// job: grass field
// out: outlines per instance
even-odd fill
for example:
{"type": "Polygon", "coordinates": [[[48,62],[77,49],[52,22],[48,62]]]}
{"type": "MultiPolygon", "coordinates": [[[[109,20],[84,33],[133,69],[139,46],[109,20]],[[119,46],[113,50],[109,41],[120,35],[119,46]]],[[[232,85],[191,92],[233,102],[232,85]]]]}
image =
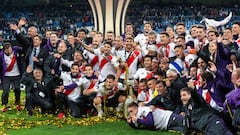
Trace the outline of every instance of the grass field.
{"type": "Polygon", "coordinates": [[[134,134],[139,135],[160,135],[158,134],[165,135],[177,135],[174,133],[159,131],[154,131],[138,130],[132,129],[123,121],[119,121],[121,122],[107,123],[103,123],[90,126],[75,126],[65,125],[65,126],[61,128],[57,128],[56,126],[51,125],[35,127],[30,129],[28,129],[12,130],[7,132],[11,135],[29,135],[27,134],[36,135],[52,135],[56,134],[67,135],[75,135],[79,134],[96,135],[134,135],[134,134]]]}
{"type": "MultiPolygon", "coordinates": [[[[9,105],[10,105],[9,111],[4,113],[0,111],[0,135],[55,135],[53,134],[60,135],[77,135],[81,134],[94,135],[131,135],[135,134],[140,135],[177,135],[177,133],[168,132],[162,131],[155,131],[139,130],[133,129],[123,120],[118,119],[115,117],[102,118],[94,117],[75,119],[77,118],[66,117],[63,119],[59,119],[52,115],[42,115],[36,112],[33,116],[29,117],[26,111],[22,110],[21,112],[17,112],[14,105],[12,105],[14,100],[14,95],[11,91],[10,97],[10,101],[9,105]]],[[[22,104],[24,104],[24,94],[22,94],[22,104]]],[[[1,94],[2,90],[0,93],[1,94]]]]}

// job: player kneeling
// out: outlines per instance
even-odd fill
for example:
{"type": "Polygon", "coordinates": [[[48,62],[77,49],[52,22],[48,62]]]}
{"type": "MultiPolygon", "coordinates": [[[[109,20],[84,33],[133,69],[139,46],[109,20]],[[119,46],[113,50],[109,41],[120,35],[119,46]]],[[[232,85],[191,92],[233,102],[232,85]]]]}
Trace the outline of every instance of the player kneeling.
{"type": "Polygon", "coordinates": [[[85,95],[88,95],[92,93],[97,93],[97,96],[94,98],[93,103],[94,106],[98,112],[98,116],[100,117],[103,115],[102,104],[102,103],[106,105],[106,107],[110,107],[119,108],[119,106],[123,107],[123,103],[125,102],[126,97],[120,94],[119,90],[126,90],[127,87],[121,83],[119,83],[115,84],[115,76],[110,74],[110,75],[107,76],[106,81],[97,85],[93,88],[91,89],[87,89],[83,91],[84,96],[85,95]]]}

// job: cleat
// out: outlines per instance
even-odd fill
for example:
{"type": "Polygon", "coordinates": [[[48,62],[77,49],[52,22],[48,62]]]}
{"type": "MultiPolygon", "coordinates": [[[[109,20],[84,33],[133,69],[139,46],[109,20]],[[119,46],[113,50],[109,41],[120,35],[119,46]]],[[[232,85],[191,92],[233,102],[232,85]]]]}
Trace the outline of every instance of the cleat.
{"type": "Polygon", "coordinates": [[[98,117],[102,117],[104,113],[102,112],[98,112],[98,116],[97,114],[98,117]]]}
{"type": "Polygon", "coordinates": [[[28,116],[32,116],[33,115],[33,111],[28,111],[28,116]]]}
{"type": "Polygon", "coordinates": [[[17,111],[21,111],[22,110],[21,105],[17,105],[16,108],[17,111]]]}
{"type": "Polygon", "coordinates": [[[7,112],[7,106],[5,106],[2,108],[2,112],[7,112]]]}
{"type": "Polygon", "coordinates": [[[62,112],[58,114],[58,118],[61,119],[65,117],[64,113],[62,112]]]}

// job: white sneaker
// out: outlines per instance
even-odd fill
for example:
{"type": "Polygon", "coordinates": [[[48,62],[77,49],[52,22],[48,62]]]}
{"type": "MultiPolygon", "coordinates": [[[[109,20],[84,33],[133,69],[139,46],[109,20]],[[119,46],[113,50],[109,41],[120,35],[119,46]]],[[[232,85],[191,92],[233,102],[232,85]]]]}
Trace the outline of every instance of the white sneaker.
{"type": "Polygon", "coordinates": [[[102,117],[103,116],[103,112],[98,112],[98,117],[102,117]]]}
{"type": "Polygon", "coordinates": [[[123,103],[119,103],[117,107],[115,108],[117,112],[119,112],[123,111],[123,103]]]}

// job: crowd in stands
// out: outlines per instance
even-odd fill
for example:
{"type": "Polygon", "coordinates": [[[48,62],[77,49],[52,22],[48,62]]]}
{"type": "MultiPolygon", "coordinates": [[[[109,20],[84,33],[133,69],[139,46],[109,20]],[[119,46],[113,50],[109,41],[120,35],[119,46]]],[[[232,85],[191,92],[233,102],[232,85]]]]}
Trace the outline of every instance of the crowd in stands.
{"type": "Polygon", "coordinates": [[[5,38],[10,39],[10,35],[12,35],[12,30],[11,32],[8,28],[10,23],[17,23],[17,22],[20,18],[18,17],[25,17],[28,21],[28,25],[32,27],[32,25],[37,27],[41,33],[39,34],[44,34],[45,29],[51,29],[57,31],[59,31],[60,36],[67,33],[71,32],[75,32],[79,28],[89,26],[93,26],[93,17],[92,12],[89,7],[73,6],[64,7],[52,6],[43,6],[41,7],[15,8],[9,8],[5,9],[3,8],[1,9],[0,18],[0,30],[1,28],[0,34],[4,35],[5,38]]]}
{"type": "MultiPolygon", "coordinates": [[[[41,8],[28,17],[21,17],[14,15],[15,23],[3,18],[5,22],[4,31],[11,31],[10,36],[13,36],[16,41],[9,40],[4,42],[0,54],[0,74],[3,91],[1,99],[3,107],[2,112],[8,113],[8,101],[10,88],[14,90],[16,109],[21,112],[20,89],[25,90],[26,94],[25,108],[29,116],[35,115],[34,106],[41,106],[41,113],[58,113],[57,118],[63,118],[67,113],[76,118],[95,112],[97,116],[102,117],[107,113],[107,107],[111,107],[118,112],[124,113],[130,126],[136,128],[145,128],[153,130],[176,130],[188,135],[192,130],[200,132],[206,135],[230,135],[238,133],[240,124],[240,48],[240,22],[231,20],[229,27],[224,27],[221,34],[217,27],[211,26],[206,27],[198,22],[188,26],[185,21],[171,18],[175,16],[196,15],[193,19],[197,19],[198,15],[209,14],[217,18],[220,13],[225,15],[225,9],[219,10],[205,10],[204,6],[199,9],[178,7],[172,10],[156,9],[146,6],[147,10],[129,9],[128,14],[133,16],[140,15],[138,22],[143,23],[143,32],[137,33],[133,24],[128,22],[125,26],[125,32],[121,35],[115,35],[113,31],[108,31],[104,36],[101,32],[93,30],[89,32],[83,27],[76,31],[71,29],[70,24],[75,24],[74,20],[79,19],[79,13],[82,17],[82,23],[91,22],[90,12],[75,12],[76,16],[71,19],[59,16],[68,16],[67,9],[62,12],[52,12],[55,8],[50,10],[48,15],[44,15],[41,8]],[[66,35],[66,39],[60,38],[57,29],[40,29],[40,25],[45,26],[47,22],[42,21],[46,17],[50,25],[58,25],[53,22],[60,20],[60,27],[66,35]],[[159,19],[173,21],[166,23],[161,23],[163,29],[159,33],[155,30],[153,24],[159,23],[159,19]],[[147,17],[152,16],[160,17],[155,20],[147,17]],[[48,20],[57,15],[57,19],[52,19],[52,23],[48,20]],[[181,9],[182,13],[177,15],[177,10],[181,9]],[[65,27],[61,27],[61,21],[63,21],[65,27]],[[90,18],[87,22],[86,15],[90,18]],[[64,18],[70,21],[65,22],[64,18]],[[173,27],[165,27],[170,25],[173,27]]],[[[235,8],[230,10],[234,12],[239,10],[235,8]]]]}
{"type": "MultiPolygon", "coordinates": [[[[74,7],[69,6],[64,8],[55,6],[56,7],[46,7],[34,7],[17,9],[1,9],[0,18],[0,34],[4,34],[5,38],[10,38],[11,32],[8,28],[9,23],[16,22],[19,18],[19,16],[23,16],[27,18],[29,25],[37,26],[42,33],[47,29],[53,29],[60,30],[62,34],[66,34],[71,31],[76,32],[76,29],[83,27],[89,26],[93,27],[94,23],[93,20],[93,16],[90,7],[72,6],[74,7]]],[[[178,22],[184,22],[189,30],[191,25],[199,23],[204,17],[217,19],[220,20],[226,17],[231,10],[234,14],[232,21],[227,25],[231,26],[234,20],[239,20],[240,18],[239,10],[238,5],[234,5],[234,6],[230,8],[218,7],[211,8],[203,5],[201,6],[184,6],[186,7],[176,5],[174,6],[166,6],[159,8],[155,5],[147,4],[141,7],[130,6],[127,11],[126,18],[127,22],[132,22],[138,31],[143,31],[143,21],[149,21],[154,22],[153,25],[156,31],[159,32],[168,26],[173,26],[178,22]]]]}
{"type": "MultiPolygon", "coordinates": [[[[234,6],[230,8],[218,7],[208,7],[204,5],[191,6],[191,5],[187,6],[177,5],[168,6],[159,8],[160,5],[154,5],[146,4],[146,5],[138,7],[129,7],[127,13],[127,19],[128,21],[133,23],[137,29],[142,30],[143,28],[143,21],[149,21],[154,22],[153,25],[156,31],[159,32],[161,31],[168,26],[173,26],[178,22],[183,22],[185,23],[187,28],[189,29],[193,24],[197,24],[205,17],[220,20],[226,17],[231,10],[234,14],[234,17],[232,18],[233,22],[235,20],[239,20],[240,18],[239,9],[238,5],[234,5],[234,6]]],[[[229,26],[233,25],[230,21],[229,26]]]]}

